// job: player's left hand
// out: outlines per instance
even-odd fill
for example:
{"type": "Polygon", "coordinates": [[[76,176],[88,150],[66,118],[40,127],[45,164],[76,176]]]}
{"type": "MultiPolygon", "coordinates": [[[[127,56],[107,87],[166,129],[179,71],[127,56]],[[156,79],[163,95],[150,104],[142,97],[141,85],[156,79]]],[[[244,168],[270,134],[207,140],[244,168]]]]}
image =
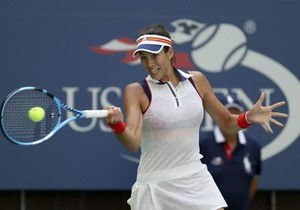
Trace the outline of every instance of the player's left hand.
{"type": "Polygon", "coordinates": [[[273,133],[273,131],[270,125],[270,121],[271,122],[278,126],[282,127],[285,125],[278,121],[273,118],[274,117],[282,117],[287,118],[288,116],[287,114],[279,112],[273,112],[275,109],[284,105],[285,105],[285,101],[278,102],[269,106],[263,106],[262,104],[265,98],[265,94],[263,91],[259,99],[256,103],[249,111],[247,114],[247,121],[250,123],[256,123],[261,124],[265,126],[268,132],[273,133]]]}

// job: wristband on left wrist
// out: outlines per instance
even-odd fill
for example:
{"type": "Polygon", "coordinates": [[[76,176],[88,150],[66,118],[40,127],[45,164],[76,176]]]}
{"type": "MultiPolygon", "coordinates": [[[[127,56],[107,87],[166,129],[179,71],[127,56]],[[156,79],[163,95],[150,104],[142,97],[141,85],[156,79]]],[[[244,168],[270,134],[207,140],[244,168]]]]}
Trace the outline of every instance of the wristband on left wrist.
{"type": "Polygon", "coordinates": [[[246,111],[242,113],[238,116],[237,122],[238,126],[243,129],[247,128],[253,124],[254,123],[249,123],[247,120],[246,116],[247,116],[248,111],[246,111]]]}

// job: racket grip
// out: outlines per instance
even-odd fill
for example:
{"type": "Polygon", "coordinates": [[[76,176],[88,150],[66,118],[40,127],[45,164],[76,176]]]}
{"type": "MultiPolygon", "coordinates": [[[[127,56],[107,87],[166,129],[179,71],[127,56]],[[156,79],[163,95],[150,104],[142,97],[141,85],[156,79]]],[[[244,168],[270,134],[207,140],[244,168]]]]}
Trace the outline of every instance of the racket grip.
{"type": "Polygon", "coordinates": [[[86,110],[84,111],[85,115],[85,118],[103,118],[107,116],[108,114],[108,110],[86,110]]]}

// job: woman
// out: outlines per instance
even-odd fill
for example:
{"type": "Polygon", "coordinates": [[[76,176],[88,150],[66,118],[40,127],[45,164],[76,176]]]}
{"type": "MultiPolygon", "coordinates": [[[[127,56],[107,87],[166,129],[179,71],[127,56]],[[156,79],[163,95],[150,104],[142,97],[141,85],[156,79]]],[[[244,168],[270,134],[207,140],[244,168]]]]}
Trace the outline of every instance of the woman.
{"type": "Polygon", "coordinates": [[[124,91],[124,107],[126,115],[126,125],[123,121],[123,115],[121,109],[113,106],[107,107],[109,113],[105,120],[111,127],[119,141],[130,151],[135,152],[141,147],[141,154],[136,183],[132,187],[131,197],[128,202],[132,210],[156,209],[171,210],[214,210],[221,209],[227,206],[223,198],[206,167],[200,160],[202,156],[199,153],[199,129],[204,114],[204,110],[208,112],[215,122],[225,131],[231,133],[247,127],[254,123],[264,124],[269,132],[273,132],[268,122],[272,122],[279,126],[284,125],[272,118],[274,116],[287,118],[286,114],[274,112],[272,110],[285,104],[283,101],[270,106],[265,107],[261,106],[265,96],[263,93],[258,101],[249,111],[239,115],[231,114],[219,101],[216,97],[209,82],[203,74],[197,71],[186,72],[176,69],[172,66],[172,60],[174,56],[172,41],[168,32],[162,25],[152,25],[144,29],[137,40],[137,47],[133,56],[139,55],[141,63],[149,75],[144,81],[127,85],[124,91]]]}

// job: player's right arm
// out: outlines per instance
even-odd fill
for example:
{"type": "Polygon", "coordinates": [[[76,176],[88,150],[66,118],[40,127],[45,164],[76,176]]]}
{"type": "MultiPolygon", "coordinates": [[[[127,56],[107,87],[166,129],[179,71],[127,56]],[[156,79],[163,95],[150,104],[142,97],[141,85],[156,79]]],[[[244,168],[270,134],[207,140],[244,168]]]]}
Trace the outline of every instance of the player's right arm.
{"type": "Polygon", "coordinates": [[[142,87],[137,83],[133,83],[128,85],[127,85],[124,91],[124,105],[126,122],[126,127],[125,131],[120,134],[116,134],[116,136],[121,143],[130,151],[135,152],[139,149],[141,140],[142,129],[143,125],[143,113],[142,115],[143,104],[146,104],[148,100],[146,96],[142,87]]]}

